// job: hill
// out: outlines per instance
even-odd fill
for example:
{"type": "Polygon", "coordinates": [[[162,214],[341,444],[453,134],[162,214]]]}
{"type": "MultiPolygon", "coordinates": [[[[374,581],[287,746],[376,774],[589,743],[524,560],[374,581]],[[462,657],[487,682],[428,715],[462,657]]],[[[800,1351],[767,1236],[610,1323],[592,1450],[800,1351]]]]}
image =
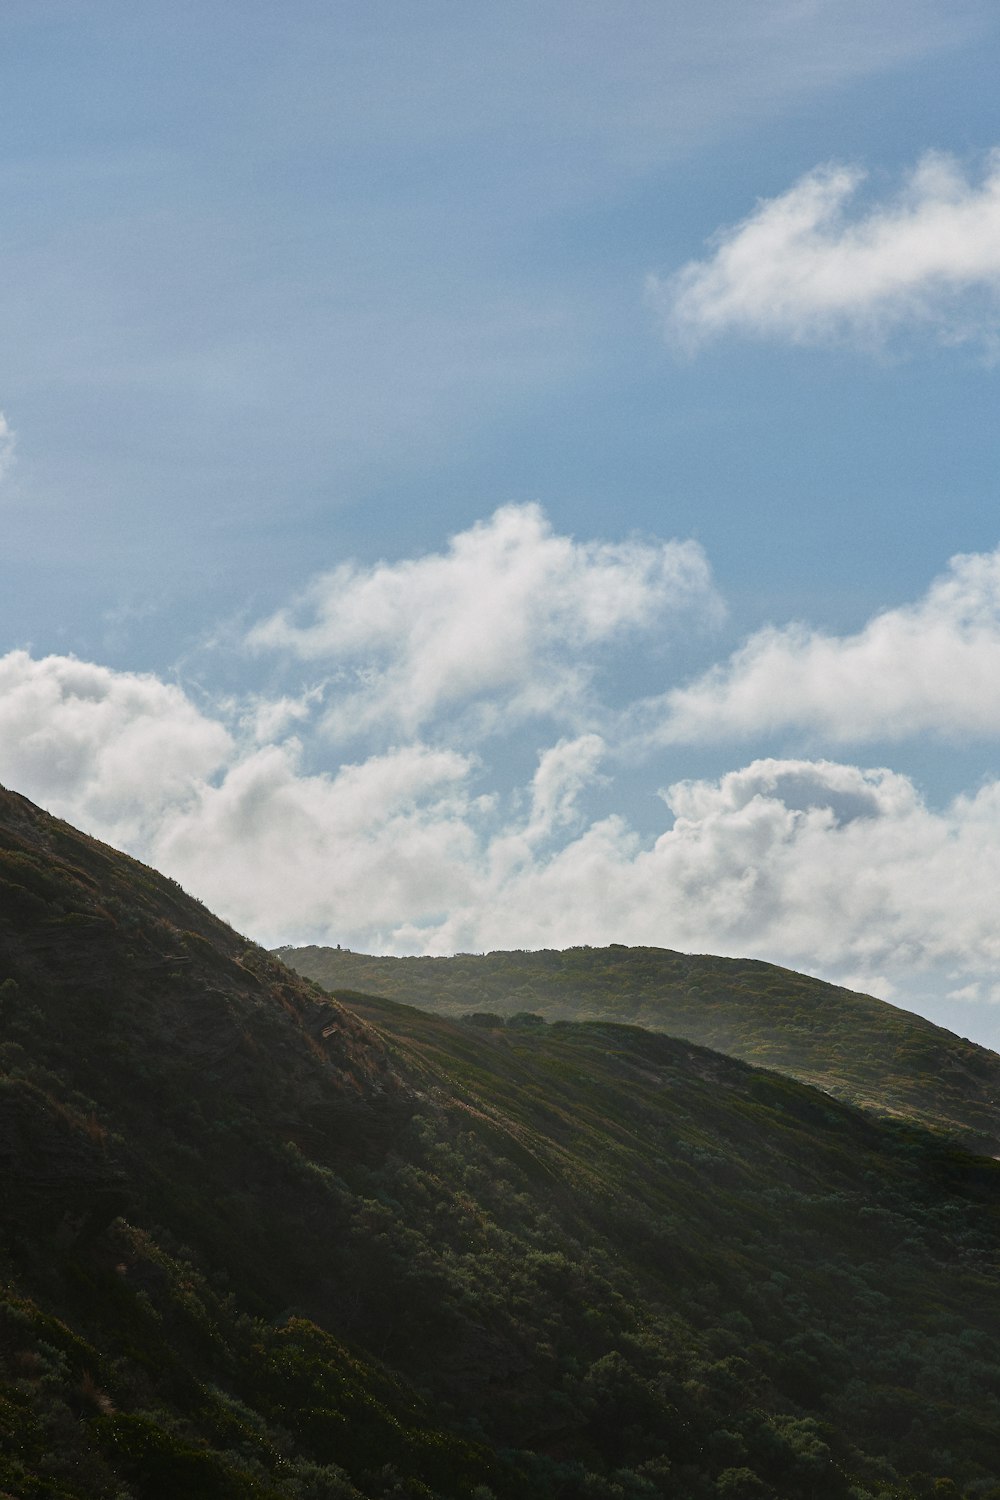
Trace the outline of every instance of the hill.
{"type": "Polygon", "coordinates": [[[881,1500],[959,1493],[996,1500],[1000,1487],[1000,1166],[913,1125],[875,1119],[803,1085],[674,1038],[615,1023],[460,1023],[362,994],[331,1000],[215,919],[171,882],[0,792],[0,1151],[5,1187],[0,1244],[0,1492],[56,1500],[327,1500],[632,1500],[767,1497],[881,1500]]]}
{"type": "Polygon", "coordinates": [[[787,1074],[882,1115],[910,1118],[951,1133],[971,1147],[992,1154],[1000,1154],[1000,1056],[917,1015],[864,995],[765,962],[682,954],[663,949],[612,947],[503,952],[442,958],[375,957],[316,946],[276,949],[283,961],[330,992],[349,988],[401,1000],[439,1014],[456,1016],[483,1009],[507,1017],[526,1010],[550,1020],[613,1020],[668,1033],[787,1074]]]}

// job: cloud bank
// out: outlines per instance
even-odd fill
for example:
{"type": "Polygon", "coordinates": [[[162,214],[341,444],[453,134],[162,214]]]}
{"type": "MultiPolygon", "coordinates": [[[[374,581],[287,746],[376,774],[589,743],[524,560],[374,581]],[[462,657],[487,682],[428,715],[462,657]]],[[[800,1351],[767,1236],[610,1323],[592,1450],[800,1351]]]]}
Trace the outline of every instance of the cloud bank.
{"type": "Polygon", "coordinates": [[[994,893],[1000,880],[1000,782],[932,811],[903,774],[822,760],[761,759],[717,779],[686,780],[665,789],[661,834],[645,840],[618,816],[587,820],[579,798],[601,773],[607,747],[594,733],[561,740],[541,753],[530,785],[509,798],[480,791],[481,766],[473,757],[416,743],[320,775],[303,772],[298,739],[261,746],[202,711],[176,687],[63,658],[34,659],[18,651],[0,660],[0,780],[170,873],[241,929],[266,942],[326,940],[375,951],[442,952],[619,941],[761,957],[885,989],[936,967],[966,996],[983,987],[1000,957],[994,893]]]}
{"type": "Polygon", "coordinates": [[[356,673],[336,710],[401,735],[393,745],[371,737],[353,760],[330,750],[328,692],[199,703],[179,685],[58,655],[38,660],[22,649],[0,658],[0,781],[172,875],[241,930],[268,944],[326,940],[369,951],[428,952],[620,942],[762,957],[883,992],[930,984],[963,999],[993,996],[1000,946],[994,900],[1000,877],[1000,780],[932,809],[906,774],[824,756],[757,756],[720,776],[670,780],[642,831],[606,809],[630,755],[649,792],[667,777],[654,769],[666,741],[761,737],[791,727],[840,743],[933,733],[1000,736],[1000,552],[956,558],[917,603],[881,613],[854,636],[836,638],[799,626],[763,631],[709,675],[621,714],[600,710],[592,661],[595,649],[657,636],[678,601],[715,606],[703,555],[678,543],[579,544],[555,535],[535,507],[504,510],[430,558],[322,575],[300,603],[257,629],[254,642],[328,668],[332,658],[356,673]],[[555,724],[542,695],[547,688],[562,711],[594,719],[582,729],[555,724]],[[448,736],[474,704],[482,738],[448,736]],[[501,742],[499,730],[508,714],[537,715],[501,742]],[[655,726],[641,738],[634,725],[643,716],[655,726]],[[364,679],[364,651],[378,652],[364,679]]]}
{"type": "Polygon", "coordinates": [[[662,739],[672,743],[746,737],[794,727],[839,744],[896,740],[923,733],[953,740],[1000,735],[1000,549],[991,553],[956,556],[919,602],[880,613],[854,635],[836,637],[796,624],[757,631],[723,666],[718,666],[693,683],[670,692],[663,701],[662,739]]]}
{"type": "Polygon", "coordinates": [[[986,338],[995,345],[1000,311],[1000,152],[991,152],[980,180],[972,181],[953,158],[937,152],[925,155],[894,198],[849,214],[866,174],[856,167],[834,165],[817,168],[776,198],[762,201],[748,218],[716,235],[711,256],[688,264],[669,279],[650,278],[650,294],[662,312],[669,337],[690,348],[727,332],[810,343],[854,339],[877,343],[899,326],[925,325],[949,342],[986,338]]]}

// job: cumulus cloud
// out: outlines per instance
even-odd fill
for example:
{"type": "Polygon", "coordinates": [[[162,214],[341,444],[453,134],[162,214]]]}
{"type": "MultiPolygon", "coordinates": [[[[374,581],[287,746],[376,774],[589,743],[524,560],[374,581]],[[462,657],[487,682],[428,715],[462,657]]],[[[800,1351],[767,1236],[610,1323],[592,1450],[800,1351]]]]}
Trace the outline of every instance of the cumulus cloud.
{"type": "Polygon", "coordinates": [[[828,762],[765,760],[719,778],[678,783],[663,793],[674,823],[648,848],[619,817],[600,820],[548,854],[472,883],[469,899],[438,926],[401,925],[395,940],[435,952],[510,946],[533,946],[620,942],[765,958],[885,992],[893,985],[911,986],[934,971],[962,973],[976,995],[1000,958],[993,892],[1000,873],[1000,785],[992,783],[973,798],[960,798],[941,813],[927,808],[909,778],[884,769],[870,770],[828,762]]]}
{"type": "Polygon", "coordinates": [[[901,324],[931,326],[947,341],[996,336],[1000,309],[1000,150],[991,152],[980,180],[970,180],[953,158],[937,153],[925,155],[894,198],[849,214],[866,174],[854,167],[833,164],[811,172],[778,197],[761,202],[748,219],[717,234],[710,257],[689,263],[669,279],[650,278],[650,291],[671,337],[690,347],[725,332],[784,338],[803,343],[850,338],[879,340],[901,324]]]}
{"type": "Polygon", "coordinates": [[[233,740],[224,725],[202,713],[178,687],[164,683],[153,676],[115,671],[70,657],[52,655],[36,661],[25,651],[13,651],[0,659],[0,780],[101,837],[131,848],[145,847],[166,815],[194,795],[194,789],[234,755],[233,740]]]}
{"type": "Polygon", "coordinates": [[[927,732],[950,738],[997,735],[1000,722],[1000,549],[991,553],[956,556],[919,602],[879,613],[853,636],[831,636],[798,624],[758,631],[728,661],[689,685],[670,691],[655,710],[662,713],[661,737],[672,742],[735,738],[791,727],[802,728],[839,743],[890,740],[927,732]]]}
{"type": "Polygon", "coordinates": [[[651,630],[676,608],[693,606],[712,614],[719,609],[704,554],[696,543],[629,540],[623,543],[581,542],[555,533],[538,505],[508,506],[453,538],[445,552],[366,568],[347,563],[316,578],[293,608],[280,611],[250,632],[251,647],[280,650],[339,671],[340,692],[327,716],[327,729],[341,737],[385,725],[412,736],[435,715],[474,709],[483,728],[501,716],[505,724],[535,715],[570,716],[587,696],[599,650],[631,632],[651,630]]]}
{"type": "MultiPolygon", "coordinates": [[[[422,910],[439,914],[461,896],[474,841],[471,820],[488,812],[490,802],[465,786],[475,763],[455,752],[412,745],[327,774],[305,774],[300,770],[301,746],[294,736],[279,744],[259,745],[260,712],[244,715],[234,734],[222,721],[198,708],[180,689],[149,676],[119,672],[67,657],[34,658],[18,650],[0,659],[0,780],[62,817],[166,870],[235,924],[275,940],[288,931],[379,930],[410,910],[417,889],[422,910]]],[[[294,705],[278,703],[270,717],[273,724],[298,720],[294,705]]]]}
{"type": "Polygon", "coordinates": [[[299,769],[296,743],[259,749],[233,765],[218,786],[202,784],[197,799],[162,826],[152,843],[157,862],[243,930],[275,944],[289,933],[332,940],[363,933],[378,946],[415,904],[434,920],[463,898],[477,842],[473,824],[482,806],[467,788],[470,762],[453,752],[412,745],[329,774],[304,775],[299,769]]]}

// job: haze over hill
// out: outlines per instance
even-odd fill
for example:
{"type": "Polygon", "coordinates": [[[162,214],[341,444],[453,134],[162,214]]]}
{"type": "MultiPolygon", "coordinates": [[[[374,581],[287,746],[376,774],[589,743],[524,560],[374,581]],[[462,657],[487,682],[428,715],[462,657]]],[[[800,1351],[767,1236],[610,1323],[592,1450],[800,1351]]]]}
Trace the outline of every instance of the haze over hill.
{"type": "Polygon", "coordinates": [[[684,1041],[611,1022],[456,1021],[357,993],[335,1001],[236,934],[166,879],[5,793],[0,794],[0,1151],[6,1186],[0,1249],[0,1485],[12,1495],[50,1500],[359,1500],[727,1500],[771,1496],[789,1500],[915,1500],[956,1491],[985,1500],[1000,1496],[1000,1166],[913,1124],[874,1118],[801,1084],[684,1041]]]}
{"type": "Polygon", "coordinates": [[[946,1130],[991,1153],[1000,1152],[1000,1055],[891,1004],[765,962],[683,954],[663,949],[615,945],[605,948],[506,952],[438,958],[373,957],[336,948],[310,946],[275,950],[285,962],[329,991],[363,989],[452,1017],[483,1009],[505,1016],[528,1010],[551,1020],[616,1020],[668,1033],[788,1074],[879,1113],[909,1117],[946,1130]]]}

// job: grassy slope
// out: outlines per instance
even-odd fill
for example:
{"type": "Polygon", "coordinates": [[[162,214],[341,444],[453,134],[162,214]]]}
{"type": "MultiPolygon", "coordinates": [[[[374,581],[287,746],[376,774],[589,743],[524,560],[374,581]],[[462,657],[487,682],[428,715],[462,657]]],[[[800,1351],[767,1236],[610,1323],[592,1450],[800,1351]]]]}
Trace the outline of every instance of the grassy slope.
{"type": "Polygon", "coordinates": [[[502,952],[446,958],[376,958],[318,946],[279,950],[284,961],[328,990],[349,988],[394,998],[448,1016],[486,1009],[508,1016],[524,1009],[550,1019],[612,1019],[679,1036],[810,1083],[881,1114],[907,1116],[944,1129],[991,1153],[1000,1153],[1000,1056],[900,1008],[764,962],[679,954],[664,949],[614,947],[535,952],[502,952]]]}
{"type": "Polygon", "coordinates": [[[1000,1492],[1000,1168],[914,1128],[877,1121],[801,1085],[674,1039],[615,1024],[474,1027],[354,994],[332,1003],[211,917],[170,883],[3,793],[0,797],[0,1157],[6,1184],[0,1252],[0,1490],[20,1497],[309,1500],[438,1496],[443,1500],[615,1500],[923,1496],[945,1477],[982,1498],[1000,1492]]]}

